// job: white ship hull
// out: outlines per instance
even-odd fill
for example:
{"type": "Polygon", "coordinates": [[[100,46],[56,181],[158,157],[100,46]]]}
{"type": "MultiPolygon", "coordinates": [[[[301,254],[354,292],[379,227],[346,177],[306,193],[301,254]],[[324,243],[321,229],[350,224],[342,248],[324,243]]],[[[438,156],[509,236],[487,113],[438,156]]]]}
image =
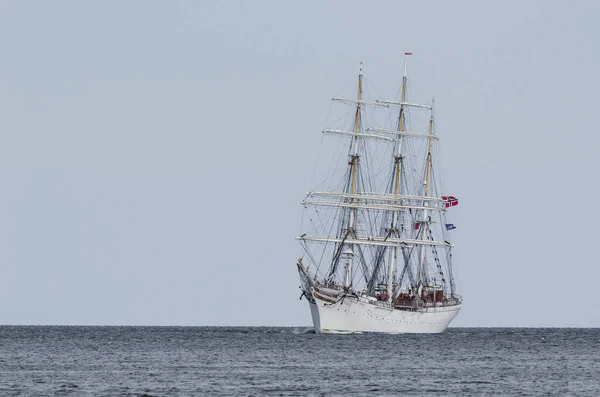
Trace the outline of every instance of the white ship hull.
{"type": "Polygon", "coordinates": [[[309,302],[314,327],[317,332],[330,333],[385,333],[389,334],[412,333],[440,333],[444,331],[460,310],[461,305],[430,307],[421,312],[417,311],[394,310],[389,308],[348,297],[335,303],[329,303],[316,299],[314,304],[309,302]]]}

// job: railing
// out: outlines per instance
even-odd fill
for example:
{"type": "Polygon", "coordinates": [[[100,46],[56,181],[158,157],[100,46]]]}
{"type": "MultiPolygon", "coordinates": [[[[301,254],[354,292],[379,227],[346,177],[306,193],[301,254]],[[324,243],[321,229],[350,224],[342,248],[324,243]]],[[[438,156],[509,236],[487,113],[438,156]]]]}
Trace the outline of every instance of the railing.
{"type": "Polygon", "coordinates": [[[394,308],[401,310],[405,310],[414,311],[421,308],[443,307],[447,307],[459,305],[462,301],[460,299],[452,298],[436,301],[427,301],[404,299],[400,299],[395,301],[394,308]]]}

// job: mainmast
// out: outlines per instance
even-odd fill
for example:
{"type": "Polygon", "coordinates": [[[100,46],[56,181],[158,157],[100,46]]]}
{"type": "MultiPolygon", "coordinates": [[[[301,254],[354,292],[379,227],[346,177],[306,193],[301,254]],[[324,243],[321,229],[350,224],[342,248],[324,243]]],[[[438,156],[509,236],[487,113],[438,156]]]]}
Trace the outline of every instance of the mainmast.
{"type": "MultiPolygon", "coordinates": [[[[431,113],[429,127],[428,150],[426,164],[426,172],[424,186],[424,197],[429,197],[429,188],[431,171],[432,157],[433,131],[434,120],[433,113],[434,104],[432,100],[431,113]]],[[[420,251],[419,278],[419,287],[423,286],[423,278],[426,246],[421,244],[420,251]]],[[[426,239],[429,226],[429,219],[428,208],[423,211],[423,218],[420,227],[422,235],[421,241],[426,239]]],[[[423,206],[428,206],[428,203],[424,199],[423,206]]]]}
{"type": "MultiPolygon", "coordinates": [[[[398,196],[400,193],[400,179],[402,167],[402,137],[401,133],[398,137],[398,144],[395,159],[394,157],[395,167],[394,196],[398,196]]],[[[398,122],[398,131],[404,131],[404,104],[406,100],[407,66],[408,56],[413,54],[406,51],[404,62],[404,68],[401,95],[401,103],[398,122]]],[[[395,245],[391,250],[388,271],[388,281],[387,286],[388,302],[392,303],[392,297],[393,283],[395,276],[396,269],[397,249],[395,245]]],[[[398,211],[394,211],[391,230],[395,237],[400,237],[397,230],[398,218],[398,211]]]]}

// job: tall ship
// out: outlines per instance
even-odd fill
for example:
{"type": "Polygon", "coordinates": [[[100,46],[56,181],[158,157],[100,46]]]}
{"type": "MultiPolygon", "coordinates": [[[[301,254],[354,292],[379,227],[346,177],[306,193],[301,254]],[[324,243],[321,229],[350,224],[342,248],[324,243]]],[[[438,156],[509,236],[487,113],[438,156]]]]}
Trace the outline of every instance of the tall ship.
{"type": "Polygon", "coordinates": [[[410,53],[405,53],[402,83],[397,100],[365,99],[362,62],[355,97],[333,97],[332,109],[338,106],[343,109],[331,128],[325,128],[320,150],[330,163],[316,167],[313,179],[318,179],[302,202],[304,209],[300,236],[296,237],[303,249],[297,263],[302,293],[309,305],[315,331],[327,333],[442,333],[461,310],[462,298],[457,292],[453,272],[451,234],[455,226],[447,220],[458,199],[444,191],[439,164],[439,138],[436,132],[434,117],[434,102],[422,104],[414,103],[408,98],[407,63],[410,53]]]}

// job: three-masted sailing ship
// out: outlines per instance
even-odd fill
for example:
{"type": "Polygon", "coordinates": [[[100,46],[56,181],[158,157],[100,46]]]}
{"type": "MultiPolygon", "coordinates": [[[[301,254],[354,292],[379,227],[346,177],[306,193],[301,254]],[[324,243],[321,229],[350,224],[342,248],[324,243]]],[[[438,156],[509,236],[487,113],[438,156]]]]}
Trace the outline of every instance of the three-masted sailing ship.
{"type": "Polygon", "coordinates": [[[333,97],[334,101],[349,109],[346,121],[352,127],[339,129],[329,128],[322,132],[341,138],[341,145],[332,146],[342,158],[334,159],[322,183],[308,193],[302,202],[304,208],[302,235],[297,238],[302,246],[302,255],[297,262],[303,296],[308,301],[315,329],[319,332],[338,333],[376,332],[381,333],[442,333],[458,313],[462,304],[462,297],[457,293],[452,268],[452,246],[449,235],[454,226],[447,221],[448,213],[459,201],[443,191],[438,160],[438,137],[435,132],[433,100],[430,104],[411,103],[407,97],[407,60],[410,53],[405,53],[404,70],[399,100],[363,100],[363,72],[361,63],[356,99],[333,97]]]}

